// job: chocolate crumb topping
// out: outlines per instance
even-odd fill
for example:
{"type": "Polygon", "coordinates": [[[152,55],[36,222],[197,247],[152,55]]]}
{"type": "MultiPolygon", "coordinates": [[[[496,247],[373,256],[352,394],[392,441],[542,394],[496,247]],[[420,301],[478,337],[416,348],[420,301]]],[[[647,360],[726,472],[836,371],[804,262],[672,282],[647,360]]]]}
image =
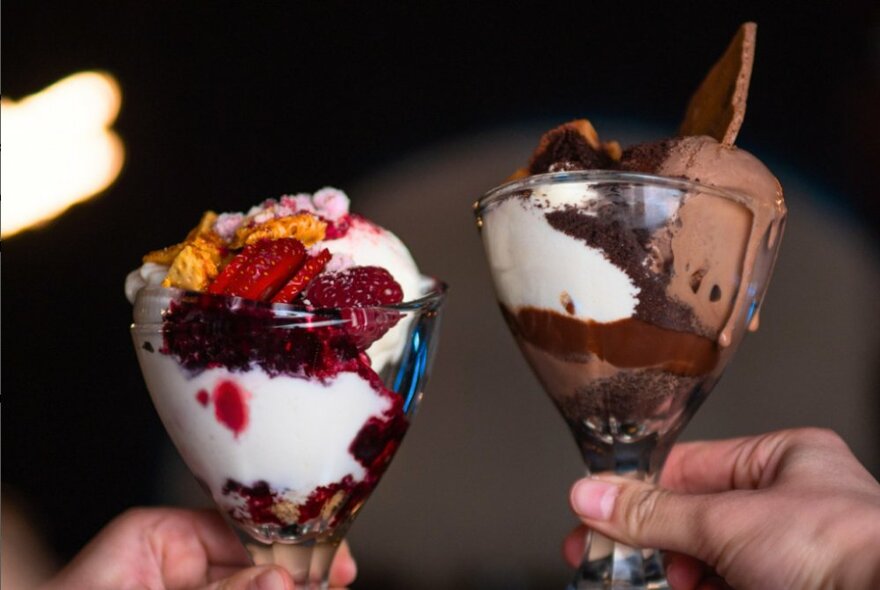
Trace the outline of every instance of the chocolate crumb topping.
{"type": "Polygon", "coordinates": [[[679,138],[674,138],[658,142],[646,143],[633,146],[624,150],[619,164],[619,168],[625,171],[649,173],[655,174],[660,166],[666,159],[679,138]]]}
{"type": "Polygon", "coordinates": [[[613,160],[604,152],[598,151],[592,147],[584,136],[574,127],[565,125],[549,131],[541,140],[541,148],[533,155],[528,168],[529,174],[537,174],[560,171],[594,169],[607,169],[613,167],[613,160]]]}

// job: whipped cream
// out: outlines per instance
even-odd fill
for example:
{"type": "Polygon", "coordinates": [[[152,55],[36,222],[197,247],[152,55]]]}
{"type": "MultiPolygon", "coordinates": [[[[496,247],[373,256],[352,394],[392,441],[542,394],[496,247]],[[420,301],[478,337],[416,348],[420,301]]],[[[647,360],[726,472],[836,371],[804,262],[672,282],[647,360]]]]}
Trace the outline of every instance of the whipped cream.
{"type": "Polygon", "coordinates": [[[337,482],[348,476],[355,482],[363,481],[365,468],[350,453],[349,448],[358,433],[371,417],[380,417],[392,404],[357,373],[341,372],[328,383],[291,376],[271,376],[255,365],[245,372],[231,372],[225,368],[212,368],[192,377],[171,357],[160,353],[161,334],[152,339],[153,353],[137,346],[138,358],[158,412],[168,432],[184,459],[198,478],[209,488],[215,500],[223,506],[234,501],[223,493],[223,488],[230,479],[250,485],[257,481],[265,481],[274,489],[283,490],[290,500],[307,498],[316,488],[337,482]],[[245,416],[241,430],[235,430],[219,418],[213,394],[222,383],[232,383],[242,392],[245,416]]]}
{"type": "Polygon", "coordinates": [[[545,218],[546,213],[572,206],[582,207],[597,197],[582,186],[561,185],[535,187],[530,197],[513,196],[495,204],[483,213],[486,222],[481,229],[499,300],[510,309],[533,307],[548,309],[586,321],[611,322],[632,317],[638,302],[639,290],[625,271],[617,267],[599,250],[553,228],[545,218]]]}

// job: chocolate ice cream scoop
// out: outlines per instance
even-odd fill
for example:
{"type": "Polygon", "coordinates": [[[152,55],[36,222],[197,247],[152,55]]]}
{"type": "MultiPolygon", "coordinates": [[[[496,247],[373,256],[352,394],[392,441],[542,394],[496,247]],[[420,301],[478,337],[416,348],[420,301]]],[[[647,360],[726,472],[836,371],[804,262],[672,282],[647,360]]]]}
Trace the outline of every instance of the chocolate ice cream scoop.
{"type": "MultiPolygon", "coordinates": [[[[624,152],[619,167],[623,170],[687,179],[736,193],[741,206],[729,201],[702,198],[696,194],[684,202],[679,213],[682,225],[671,237],[674,272],[667,291],[671,296],[690,305],[702,323],[715,326],[721,319],[714,310],[726,308],[713,304],[726,300],[745,302],[748,298],[739,296],[733,289],[744,289],[750,282],[756,260],[756,254],[762,243],[771,248],[777,239],[786,210],[780,183],[764,164],[748,152],[732,146],[725,146],[707,135],[677,138],[631,147],[624,152]],[[724,285],[716,277],[742,277],[739,286],[724,285]],[[704,229],[706,225],[716,228],[711,245],[707,247],[704,229]],[[729,255],[746,241],[743,260],[729,255]],[[691,252],[700,252],[698,257],[691,256],[691,252]]],[[[728,320],[719,333],[719,345],[728,346],[732,337],[732,321],[728,320]]],[[[756,311],[749,327],[756,330],[758,322],[756,311]]],[[[737,317],[742,310],[734,309],[729,317],[737,317]]]]}

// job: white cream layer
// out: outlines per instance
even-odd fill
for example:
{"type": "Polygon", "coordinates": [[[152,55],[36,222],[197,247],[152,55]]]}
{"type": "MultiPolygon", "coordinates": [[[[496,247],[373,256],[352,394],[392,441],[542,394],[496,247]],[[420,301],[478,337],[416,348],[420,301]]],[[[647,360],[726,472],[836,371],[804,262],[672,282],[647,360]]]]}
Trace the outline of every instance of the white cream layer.
{"type": "MultiPolygon", "coordinates": [[[[306,498],[317,487],[337,482],[349,475],[357,482],[363,479],[366,471],[349,452],[350,445],[365,423],[373,416],[380,416],[392,404],[355,373],[341,373],[327,385],[305,379],[283,376],[271,377],[257,366],[244,373],[232,373],[223,368],[209,369],[190,379],[173,358],[157,352],[147,352],[137,343],[138,355],[146,382],[158,412],[170,436],[193,473],[210,487],[212,495],[219,500],[226,481],[232,479],[249,486],[261,479],[277,490],[290,490],[289,498],[306,498]],[[210,393],[222,380],[232,380],[248,394],[248,425],[238,436],[216,418],[213,402],[203,406],[198,399],[198,392],[203,389],[210,393]]],[[[162,342],[152,342],[157,351],[162,342]]]]}
{"type": "Polygon", "coordinates": [[[511,197],[495,205],[483,214],[482,236],[500,301],[512,310],[528,306],[546,309],[569,315],[565,302],[570,301],[573,306],[574,316],[582,320],[610,322],[631,317],[637,305],[639,289],[625,272],[610,262],[603,252],[552,227],[545,217],[546,213],[572,205],[582,206],[595,197],[575,183],[535,188],[529,198],[511,197]]]}

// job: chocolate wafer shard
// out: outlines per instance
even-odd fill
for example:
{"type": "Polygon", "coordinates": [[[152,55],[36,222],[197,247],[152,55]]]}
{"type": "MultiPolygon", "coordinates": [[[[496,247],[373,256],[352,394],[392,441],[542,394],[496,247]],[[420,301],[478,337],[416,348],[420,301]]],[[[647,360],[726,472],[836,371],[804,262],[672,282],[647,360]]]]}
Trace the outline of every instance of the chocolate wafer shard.
{"type": "Polygon", "coordinates": [[[743,121],[754,56],[756,37],[756,23],[749,22],[743,24],[721,58],[715,63],[690,100],[684,120],[679,130],[681,136],[709,135],[725,145],[733,145],[743,121]]]}

